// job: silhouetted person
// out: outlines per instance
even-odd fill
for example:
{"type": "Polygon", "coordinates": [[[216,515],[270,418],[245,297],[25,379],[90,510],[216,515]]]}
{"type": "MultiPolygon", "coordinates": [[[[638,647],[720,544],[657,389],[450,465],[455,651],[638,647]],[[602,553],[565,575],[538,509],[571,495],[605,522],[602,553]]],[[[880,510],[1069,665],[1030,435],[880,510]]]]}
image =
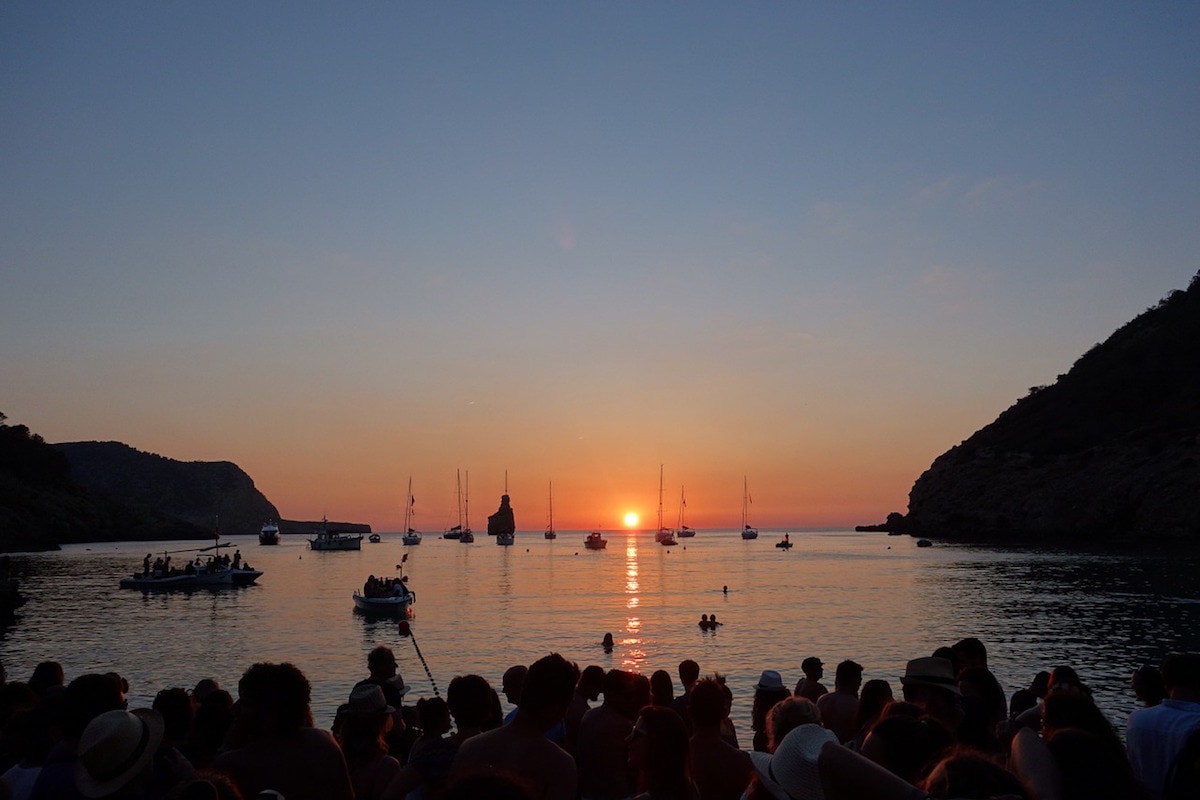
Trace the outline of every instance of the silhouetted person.
{"type": "Polygon", "coordinates": [[[216,768],[229,774],[245,795],[252,797],[260,791],[271,789],[279,791],[287,800],[352,800],[353,794],[347,766],[341,750],[329,732],[314,728],[310,706],[311,687],[303,673],[290,663],[256,663],[244,673],[238,684],[239,698],[235,708],[234,747],[220,754],[214,762],[216,768]]]}
{"type": "Polygon", "coordinates": [[[520,703],[511,722],[504,727],[483,733],[463,743],[452,765],[451,778],[482,772],[490,774],[512,771],[535,788],[532,796],[546,800],[575,800],[577,785],[576,763],[567,752],[546,738],[546,732],[561,723],[574,692],[578,677],[577,667],[555,652],[538,660],[529,667],[521,692],[520,703]]]}

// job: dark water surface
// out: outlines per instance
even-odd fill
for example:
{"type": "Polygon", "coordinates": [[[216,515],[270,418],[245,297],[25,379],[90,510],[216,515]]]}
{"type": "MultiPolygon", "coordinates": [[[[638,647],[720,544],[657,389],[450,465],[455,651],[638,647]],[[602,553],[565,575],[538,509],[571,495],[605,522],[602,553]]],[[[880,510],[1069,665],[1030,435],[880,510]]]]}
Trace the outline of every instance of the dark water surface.
{"type": "Polygon", "coordinates": [[[380,642],[394,647],[413,699],[434,693],[413,645],[416,641],[442,694],[453,675],[477,672],[497,685],[505,668],[557,651],[583,665],[672,672],[684,657],[726,675],[735,696],[733,718],[747,747],[752,688],[763,668],[777,669],[790,686],[801,676],[799,663],[810,654],[823,659],[830,688],[835,663],[849,657],[865,665],[864,679],[887,678],[898,696],[905,662],[972,634],[988,644],[990,664],[1008,693],[1028,684],[1038,670],[1068,663],[1077,669],[1111,719],[1120,725],[1135,704],[1127,685],[1132,670],[1175,649],[1200,650],[1200,585],[1197,559],[1162,554],[1108,555],[1015,551],[946,545],[918,549],[911,538],[842,531],[793,533],[790,552],[773,547],[782,534],[765,532],[754,542],[725,531],[703,532],[671,549],[656,545],[650,533],[611,532],[607,551],[585,551],[582,532],[564,532],[553,542],[536,533],[518,533],[515,547],[500,547],[483,534],[471,545],[427,536],[419,547],[404,548],[396,533],[355,553],[313,553],[302,536],[286,537],[279,547],[260,547],[255,537],[227,537],[263,575],[258,585],[240,589],[149,595],[117,588],[120,577],[139,568],[144,554],[195,546],[179,542],[76,545],[57,553],[13,556],[28,602],[0,633],[0,656],[12,679],[26,680],[39,660],[60,660],[69,679],[87,671],[118,671],[130,680],[132,705],[146,705],[158,690],[213,676],[236,696],[236,679],[255,661],[292,661],[311,679],[317,725],[327,726],[354,682],[366,675],[365,654],[380,642]],[[412,623],[415,639],[401,639],[394,620],[368,618],[354,611],[350,593],[370,575],[394,575],[403,552],[412,552],[405,568],[418,598],[412,623]],[[695,623],[704,612],[726,623],[715,632],[702,632],[695,623]],[[605,632],[612,632],[618,645],[607,655],[598,644],[605,632]]]}

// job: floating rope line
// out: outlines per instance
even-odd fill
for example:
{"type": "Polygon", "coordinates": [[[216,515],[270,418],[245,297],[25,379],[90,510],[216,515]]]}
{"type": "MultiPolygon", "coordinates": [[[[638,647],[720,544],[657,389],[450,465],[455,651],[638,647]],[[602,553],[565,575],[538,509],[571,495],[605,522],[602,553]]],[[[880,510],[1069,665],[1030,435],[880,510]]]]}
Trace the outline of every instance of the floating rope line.
{"type": "Polygon", "coordinates": [[[435,697],[441,697],[438,688],[426,661],[412,632],[410,624],[406,619],[399,622],[398,631],[400,636],[411,639],[417,655],[423,667],[432,687],[435,697]]]}

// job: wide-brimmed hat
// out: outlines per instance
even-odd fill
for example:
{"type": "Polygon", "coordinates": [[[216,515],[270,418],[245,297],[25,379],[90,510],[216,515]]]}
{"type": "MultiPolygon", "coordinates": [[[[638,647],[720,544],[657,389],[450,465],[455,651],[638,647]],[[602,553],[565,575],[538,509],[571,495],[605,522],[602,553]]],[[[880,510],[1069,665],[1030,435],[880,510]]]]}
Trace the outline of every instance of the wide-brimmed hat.
{"type": "Polygon", "coordinates": [[[900,679],[903,685],[926,686],[943,689],[957,695],[961,695],[955,676],[953,666],[949,660],[938,657],[925,657],[911,660],[907,663],[904,676],[900,679]]]}
{"type": "Polygon", "coordinates": [[[756,771],[763,785],[777,798],[803,798],[807,800],[822,800],[824,796],[817,760],[820,753],[825,744],[838,742],[837,736],[831,731],[817,724],[809,723],[800,725],[788,733],[773,754],[755,751],[750,754],[756,771]]]}
{"type": "Polygon", "coordinates": [[[79,741],[75,777],[76,786],[85,797],[98,798],[113,793],[127,784],[150,764],[163,738],[164,724],[160,714],[150,709],[137,709],[133,711],[113,710],[99,715],[88,724],[79,741]]]}
{"type": "Polygon", "coordinates": [[[349,701],[343,709],[349,713],[366,714],[385,714],[394,712],[395,708],[387,703],[382,688],[374,684],[362,684],[354,687],[350,695],[349,701]]]}
{"type": "Polygon", "coordinates": [[[764,690],[784,690],[785,688],[780,673],[774,670],[763,670],[755,689],[764,690]]]}

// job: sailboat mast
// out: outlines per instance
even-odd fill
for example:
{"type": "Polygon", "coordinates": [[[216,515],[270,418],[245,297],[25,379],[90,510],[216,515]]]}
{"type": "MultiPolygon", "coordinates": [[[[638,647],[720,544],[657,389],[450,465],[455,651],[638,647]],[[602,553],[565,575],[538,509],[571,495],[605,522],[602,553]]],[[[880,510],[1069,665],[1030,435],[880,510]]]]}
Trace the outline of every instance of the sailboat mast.
{"type": "Polygon", "coordinates": [[[658,532],[661,537],[664,528],[663,521],[663,465],[660,463],[660,486],[658,508],[658,532]]]}

